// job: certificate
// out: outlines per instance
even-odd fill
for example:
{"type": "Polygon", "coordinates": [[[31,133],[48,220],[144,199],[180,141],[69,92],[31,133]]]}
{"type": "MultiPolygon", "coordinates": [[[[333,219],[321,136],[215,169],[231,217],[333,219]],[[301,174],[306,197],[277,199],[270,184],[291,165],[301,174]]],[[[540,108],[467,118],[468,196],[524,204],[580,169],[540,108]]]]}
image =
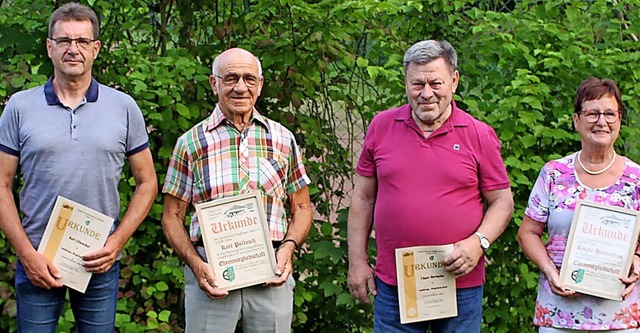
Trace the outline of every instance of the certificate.
{"type": "Polygon", "coordinates": [[[208,263],[212,268],[216,278],[217,287],[224,289],[232,290],[263,283],[276,276],[276,262],[272,243],[259,192],[255,192],[227,198],[219,199],[195,205],[208,263]]]}
{"type": "Polygon", "coordinates": [[[83,265],[82,255],[98,250],[104,246],[115,219],[63,197],[58,195],[43,236],[37,251],[51,261],[59,271],[61,276],[60,282],[67,286],[80,292],[84,293],[91,278],[92,273],[86,271],[83,265]]]}
{"type": "Polygon", "coordinates": [[[453,274],[445,271],[443,259],[445,255],[453,251],[453,244],[437,246],[424,246],[401,248],[395,250],[400,316],[400,320],[402,324],[457,316],[456,282],[453,274]]]}
{"type": "Polygon", "coordinates": [[[613,300],[622,301],[621,294],[625,287],[619,278],[628,276],[629,271],[638,239],[639,229],[639,216],[640,212],[631,210],[584,201],[578,201],[572,222],[560,274],[561,282],[569,289],[582,293],[613,300]]]}

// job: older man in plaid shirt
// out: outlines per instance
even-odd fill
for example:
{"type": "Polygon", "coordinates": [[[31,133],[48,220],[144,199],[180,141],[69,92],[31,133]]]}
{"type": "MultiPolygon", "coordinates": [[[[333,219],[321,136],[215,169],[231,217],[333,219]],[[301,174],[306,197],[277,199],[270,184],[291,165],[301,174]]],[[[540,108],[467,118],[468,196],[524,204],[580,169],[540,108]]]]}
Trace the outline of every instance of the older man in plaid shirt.
{"type": "Polygon", "coordinates": [[[185,288],[186,332],[234,332],[240,321],[244,332],[290,332],[293,307],[293,290],[295,283],[291,275],[293,255],[298,247],[306,239],[312,220],[308,187],[310,180],[305,171],[299,148],[292,133],[282,125],[259,114],[254,106],[263,86],[261,65],[257,57],[244,49],[234,48],[224,52],[214,60],[210,84],[219,101],[211,115],[196,125],[179,138],[174,149],[163,188],[165,202],[162,223],[166,237],[176,252],[185,262],[185,288]],[[262,286],[247,287],[229,292],[218,287],[212,269],[207,265],[198,220],[193,212],[188,234],[184,222],[189,205],[259,190],[264,204],[271,237],[276,249],[277,271],[279,275],[262,286]],[[290,217],[285,210],[285,200],[289,201],[290,217]]]}

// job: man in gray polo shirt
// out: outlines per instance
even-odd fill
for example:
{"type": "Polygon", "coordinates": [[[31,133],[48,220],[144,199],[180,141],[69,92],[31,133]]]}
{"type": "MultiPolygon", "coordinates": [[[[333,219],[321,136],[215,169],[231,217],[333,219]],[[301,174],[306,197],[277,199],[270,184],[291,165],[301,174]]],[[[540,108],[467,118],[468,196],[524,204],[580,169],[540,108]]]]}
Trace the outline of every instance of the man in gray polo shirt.
{"type": "Polygon", "coordinates": [[[141,111],[131,97],[98,83],[92,76],[92,65],[102,46],[98,39],[99,27],[96,15],[90,8],[69,2],[55,11],[51,16],[46,48],[54,67],[54,76],[42,86],[17,93],[11,97],[0,118],[0,227],[14,247],[18,257],[15,282],[18,313],[18,328],[20,332],[55,332],[67,291],[59,282],[60,274],[58,268],[36,251],[38,247],[57,196],[61,195],[109,216],[116,220],[104,248],[83,256],[84,268],[93,274],[86,292],[82,293],[69,289],[69,296],[78,332],[113,332],[118,289],[119,267],[118,259],[121,249],[146,216],[157,193],[157,182],[144,121],[141,111]],[[118,186],[125,159],[128,159],[136,185],[135,193],[123,218],[119,218],[120,206],[118,186]],[[21,220],[12,192],[13,180],[19,165],[24,183],[20,196],[21,220]]]}

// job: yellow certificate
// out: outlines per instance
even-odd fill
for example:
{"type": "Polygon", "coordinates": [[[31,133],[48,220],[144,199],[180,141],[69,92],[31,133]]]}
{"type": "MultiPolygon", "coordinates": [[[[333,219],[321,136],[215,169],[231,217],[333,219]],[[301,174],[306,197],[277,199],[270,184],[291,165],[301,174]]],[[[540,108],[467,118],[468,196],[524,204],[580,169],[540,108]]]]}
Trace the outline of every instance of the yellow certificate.
{"type": "Polygon", "coordinates": [[[398,280],[398,290],[400,313],[400,320],[402,324],[457,316],[456,280],[453,274],[445,271],[443,259],[445,255],[453,251],[453,244],[437,246],[424,246],[401,248],[395,250],[397,276],[398,280]]]}
{"type": "Polygon", "coordinates": [[[223,289],[232,290],[263,283],[276,276],[276,262],[272,243],[259,192],[255,192],[222,199],[219,199],[195,205],[208,263],[212,268],[216,277],[217,286],[223,289]]]}
{"type": "Polygon", "coordinates": [[[61,282],[65,285],[80,292],[84,293],[91,278],[92,274],[84,269],[82,256],[90,252],[96,251],[104,246],[114,221],[112,218],[66,198],[58,196],[40,244],[37,251],[47,257],[59,271],[61,275],[61,282]]]}

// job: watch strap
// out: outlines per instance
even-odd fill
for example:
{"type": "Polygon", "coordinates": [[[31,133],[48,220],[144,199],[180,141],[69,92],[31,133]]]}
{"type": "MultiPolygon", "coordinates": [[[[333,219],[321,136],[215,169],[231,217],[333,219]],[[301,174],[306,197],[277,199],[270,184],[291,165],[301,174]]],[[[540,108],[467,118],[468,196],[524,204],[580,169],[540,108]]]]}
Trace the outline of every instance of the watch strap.
{"type": "Polygon", "coordinates": [[[488,238],[481,233],[477,231],[473,234],[476,236],[480,239],[480,244],[483,250],[484,251],[485,251],[490,247],[491,243],[488,238]]]}

